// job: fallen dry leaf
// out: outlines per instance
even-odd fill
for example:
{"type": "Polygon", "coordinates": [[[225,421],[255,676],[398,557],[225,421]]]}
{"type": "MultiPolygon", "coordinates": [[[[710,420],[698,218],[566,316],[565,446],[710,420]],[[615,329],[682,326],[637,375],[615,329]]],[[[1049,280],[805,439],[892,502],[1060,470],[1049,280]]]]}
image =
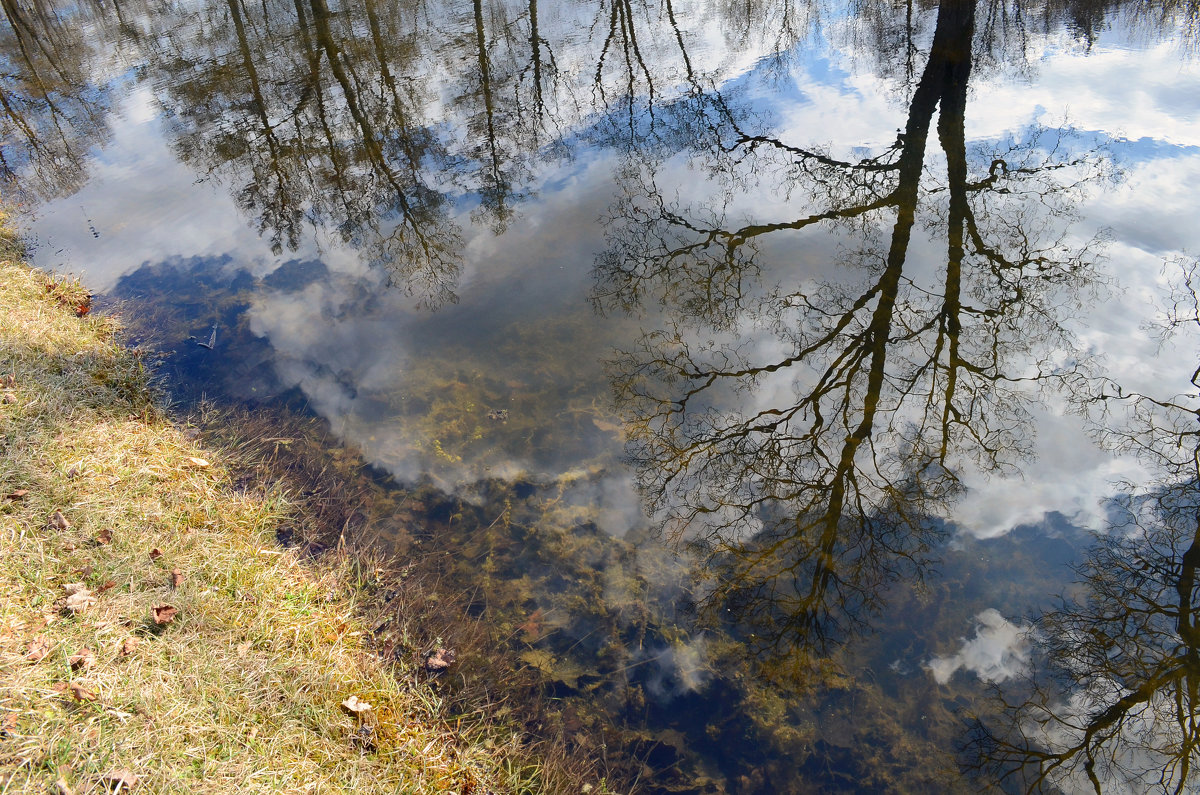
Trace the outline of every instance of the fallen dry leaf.
{"type": "Polygon", "coordinates": [[[64,516],[60,510],[56,510],[51,516],[48,522],[51,527],[56,529],[63,530],[69,529],[72,526],[68,519],[64,516]]]}
{"type": "Polygon", "coordinates": [[[102,545],[107,545],[111,544],[113,536],[112,530],[107,528],[98,532],[95,540],[102,545]]]}
{"type": "Polygon", "coordinates": [[[73,671],[85,671],[95,665],[96,661],[94,653],[89,649],[85,647],[79,652],[71,656],[68,660],[70,667],[73,671]]]}
{"type": "Polygon", "coordinates": [[[114,580],[107,580],[97,589],[96,593],[102,593],[116,586],[117,582],[114,580]]]}
{"type": "Polygon", "coordinates": [[[184,581],[184,575],[181,569],[177,568],[173,568],[171,572],[172,581],[171,586],[173,588],[178,588],[184,581]]]}
{"type": "Polygon", "coordinates": [[[0,737],[8,737],[16,734],[18,719],[17,713],[13,712],[6,712],[0,722],[0,737]]]}
{"type": "Polygon", "coordinates": [[[6,500],[14,501],[19,500],[27,496],[29,492],[28,489],[17,489],[5,496],[6,500]]]}
{"type": "Polygon", "coordinates": [[[189,457],[187,460],[193,467],[202,469],[210,467],[210,462],[205,459],[197,457],[189,457]]]}
{"type": "Polygon", "coordinates": [[[236,646],[236,652],[239,658],[245,657],[252,647],[252,641],[246,641],[236,646]]]}
{"type": "Polygon", "coordinates": [[[131,771],[127,769],[116,769],[107,773],[100,778],[100,782],[107,787],[114,793],[132,789],[138,784],[139,780],[137,776],[131,771]]]}
{"type": "Polygon", "coordinates": [[[0,402],[2,402],[5,404],[15,404],[17,401],[15,395],[10,392],[4,392],[2,398],[0,398],[0,402]]]}
{"type": "Polygon", "coordinates": [[[130,656],[136,649],[140,642],[138,638],[130,636],[123,641],[119,650],[119,654],[122,656],[130,656]]]}
{"type": "Polygon", "coordinates": [[[153,619],[156,625],[162,626],[171,623],[177,614],[179,610],[173,606],[166,604],[159,604],[151,608],[153,619]]]}
{"type": "Polygon", "coordinates": [[[149,556],[151,560],[156,560],[162,557],[164,553],[159,548],[155,547],[149,552],[149,556]]]}
{"type": "Polygon", "coordinates": [[[97,700],[98,696],[94,691],[90,690],[79,683],[73,682],[69,684],[69,689],[72,695],[77,701],[86,702],[91,702],[97,700]]]}
{"type": "Polygon", "coordinates": [[[68,542],[63,545],[63,551],[68,552],[72,552],[77,549],[77,545],[73,542],[68,542]]]}
{"type": "Polygon", "coordinates": [[[49,653],[52,647],[50,640],[44,635],[37,635],[30,643],[25,658],[27,661],[36,663],[45,658],[49,653]]]}
{"type": "Polygon", "coordinates": [[[54,789],[55,795],[74,795],[73,791],[65,779],[60,777],[54,782],[54,789]]]}
{"type": "Polygon", "coordinates": [[[64,586],[67,590],[68,595],[65,602],[65,608],[73,615],[77,615],[84,612],[96,603],[97,599],[88,588],[84,587],[82,583],[77,583],[64,586]]]}
{"type": "Polygon", "coordinates": [[[455,661],[455,651],[443,648],[439,648],[426,658],[426,666],[427,670],[433,673],[441,673],[450,667],[455,661]]]}
{"type": "Polygon", "coordinates": [[[372,706],[368,703],[358,698],[357,696],[351,695],[344,701],[341,704],[342,709],[348,713],[356,717],[360,717],[365,713],[371,710],[372,706]]]}

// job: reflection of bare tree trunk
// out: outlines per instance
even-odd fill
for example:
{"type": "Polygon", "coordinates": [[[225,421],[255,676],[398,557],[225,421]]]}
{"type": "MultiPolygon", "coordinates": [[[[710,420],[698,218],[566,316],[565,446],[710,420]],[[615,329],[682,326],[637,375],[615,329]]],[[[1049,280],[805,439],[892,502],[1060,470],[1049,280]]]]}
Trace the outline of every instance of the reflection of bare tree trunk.
{"type": "MultiPolygon", "coordinates": [[[[844,513],[848,486],[854,475],[858,450],[871,435],[882,390],[897,296],[915,220],[927,138],[933,114],[941,99],[943,109],[942,124],[957,117],[960,137],[970,59],[974,2],[946,2],[939,6],[937,27],[929,59],[912,101],[899,162],[898,183],[893,196],[898,210],[884,271],[875,288],[879,299],[862,343],[861,354],[870,356],[861,420],[845,440],[830,487],[828,500],[821,524],[822,569],[830,569],[840,521],[844,513]],[[959,100],[956,112],[954,98],[959,100]]],[[[965,159],[964,155],[958,190],[959,200],[965,205],[965,159]]],[[[820,588],[815,587],[811,597],[817,598],[824,591],[831,573],[825,570],[820,588]]],[[[954,263],[954,238],[952,225],[951,260],[954,286],[957,290],[958,275],[954,263]]],[[[962,262],[962,226],[960,221],[957,237],[957,264],[962,262]]]]}

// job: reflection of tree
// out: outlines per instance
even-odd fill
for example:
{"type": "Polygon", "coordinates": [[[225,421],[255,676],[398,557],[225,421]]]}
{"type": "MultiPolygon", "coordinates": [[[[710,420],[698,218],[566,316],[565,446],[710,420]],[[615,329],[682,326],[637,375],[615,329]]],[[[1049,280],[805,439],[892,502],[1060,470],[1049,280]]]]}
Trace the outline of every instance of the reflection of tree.
{"type": "MultiPolygon", "coordinates": [[[[1200,601],[1200,440],[1194,394],[1166,400],[1125,392],[1110,384],[1100,402],[1128,409],[1127,423],[1116,423],[1107,413],[1098,434],[1107,447],[1136,454],[1159,472],[1159,482],[1147,494],[1135,495],[1132,483],[1112,508],[1113,521],[1077,570],[1080,577],[1074,596],[1040,619],[1036,636],[1044,664],[1019,687],[997,690],[1001,719],[980,726],[974,747],[979,768],[1000,780],[1014,782],[1029,791],[1076,782],[1099,793],[1104,790],[1181,792],[1197,786],[1194,763],[1200,754],[1200,601]]],[[[1167,319],[1173,329],[1198,322],[1195,263],[1184,263],[1184,278],[1167,319]]]]}
{"type": "Polygon", "coordinates": [[[0,27],[0,132],[4,139],[0,149],[0,175],[10,179],[22,171],[21,190],[44,200],[66,195],[79,188],[85,177],[84,159],[90,147],[103,144],[108,132],[103,120],[107,110],[103,91],[90,85],[90,49],[84,42],[78,21],[42,3],[22,4],[14,0],[4,0],[2,4],[5,24],[0,27]]]}
{"type": "Polygon", "coordinates": [[[269,236],[276,250],[296,246],[305,223],[328,225],[362,248],[370,259],[389,268],[397,282],[433,306],[451,299],[460,264],[460,234],[449,214],[449,197],[430,183],[427,167],[446,158],[430,129],[420,122],[421,99],[411,83],[393,72],[415,45],[413,36],[404,34],[397,11],[368,2],[355,7],[354,13],[332,14],[324,0],[249,6],[240,0],[226,0],[203,25],[192,23],[158,42],[161,49],[153,59],[176,78],[166,99],[182,156],[220,177],[242,181],[237,196],[240,207],[255,215],[260,232],[269,236]]]}
{"type": "Polygon", "coordinates": [[[612,248],[598,261],[597,302],[627,308],[654,297],[672,314],[673,322],[614,363],[615,388],[630,420],[631,448],[649,504],[664,515],[668,534],[694,539],[719,564],[716,603],[742,609],[761,642],[783,651],[797,644],[820,647],[878,607],[882,587],[898,576],[918,573],[936,528],[928,519],[959,490],[958,470],[968,462],[992,471],[1012,464],[1025,446],[1027,382],[1064,382],[1083,376],[1062,323],[1068,295],[1093,280],[1089,248],[1072,249],[1059,222],[1081,182],[1100,173],[1095,156],[1071,157],[1069,135],[1036,134],[1001,151],[972,151],[965,142],[964,127],[976,4],[950,1],[939,5],[928,57],[911,97],[905,129],[878,155],[855,159],[749,132],[727,115],[724,142],[712,155],[755,179],[729,184],[759,186],[771,172],[785,174],[778,191],[808,205],[799,217],[731,223],[733,195],[713,209],[686,207],[663,197],[653,173],[640,175],[613,213],[612,248]],[[753,292],[760,247],[788,242],[798,255],[819,242],[810,233],[830,225],[859,240],[838,265],[857,279],[810,281],[797,289],[753,292]],[[940,269],[925,267],[914,248],[939,235],[945,258],[940,269]],[[935,113],[943,165],[926,155],[935,113]],[[917,222],[920,204],[933,206],[923,226],[917,222]]]}

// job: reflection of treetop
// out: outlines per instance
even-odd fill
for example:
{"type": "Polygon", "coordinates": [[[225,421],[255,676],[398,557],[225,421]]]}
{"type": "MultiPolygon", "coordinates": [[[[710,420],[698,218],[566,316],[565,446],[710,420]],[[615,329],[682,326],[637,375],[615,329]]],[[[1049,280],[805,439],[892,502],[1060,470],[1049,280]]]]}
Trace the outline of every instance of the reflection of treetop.
{"type": "Polygon", "coordinates": [[[643,490],[674,535],[700,536],[723,566],[727,594],[770,591],[769,615],[759,616],[774,642],[797,632],[820,635],[876,606],[880,587],[903,570],[919,571],[930,536],[929,514],[959,490],[959,469],[969,462],[990,471],[1013,465],[1027,446],[1028,383],[1073,382],[1086,376],[1064,324],[1079,291],[1095,284],[1093,243],[1073,242],[1065,228],[1084,185],[1107,175],[1105,160],[1069,130],[1032,129],[1013,140],[968,147],[964,132],[977,5],[945,1],[939,5],[928,55],[911,92],[904,129],[880,153],[853,158],[746,129],[744,121],[726,111],[705,155],[725,177],[723,193],[704,205],[684,205],[658,186],[665,172],[652,161],[630,163],[625,192],[610,217],[610,248],[598,260],[595,295],[598,305],[633,310],[649,298],[665,309],[668,323],[614,363],[615,386],[631,424],[631,453],[639,465],[643,490]],[[735,220],[735,208],[760,202],[799,213],[768,220],[735,220]],[[765,289],[763,272],[779,273],[790,258],[789,286],[765,289]],[[934,118],[941,159],[926,155],[934,118]],[[827,266],[821,254],[835,231],[838,253],[827,266]]]}
{"type": "Polygon", "coordinates": [[[20,191],[44,201],[75,192],[85,180],[85,156],[90,147],[103,144],[109,134],[104,122],[107,110],[105,94],[90,83],[92,50],[83,40],[77,21],[39,6],[25,8],[13,0],[4,0],[0,42],[0,175],[7,180],[21,174],[20,191]]]}

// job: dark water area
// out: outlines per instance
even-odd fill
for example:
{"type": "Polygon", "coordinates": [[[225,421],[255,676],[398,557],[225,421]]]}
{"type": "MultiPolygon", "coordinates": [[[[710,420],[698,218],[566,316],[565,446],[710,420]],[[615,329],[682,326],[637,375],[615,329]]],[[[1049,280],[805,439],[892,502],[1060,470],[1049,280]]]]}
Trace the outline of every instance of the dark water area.
{"type": "Polygon", "coordinates": [[[77,274],[153,348],[178,397],[302,412],[326,424],[332,452],[366,462],[381,488],[371,540],[403,560],[437,556],[442,580],[542,684],[578,752],[624,758],[645,793],[1046,791],[1179,792],[1196,788],[1200,635],[1193,606],[1200,553],[1197,365],[1200,142],[1199,5],[1190,2],[690,3],[334,2],[5,2],[0,35],[0,162],[40,267],[77,274]]]}

